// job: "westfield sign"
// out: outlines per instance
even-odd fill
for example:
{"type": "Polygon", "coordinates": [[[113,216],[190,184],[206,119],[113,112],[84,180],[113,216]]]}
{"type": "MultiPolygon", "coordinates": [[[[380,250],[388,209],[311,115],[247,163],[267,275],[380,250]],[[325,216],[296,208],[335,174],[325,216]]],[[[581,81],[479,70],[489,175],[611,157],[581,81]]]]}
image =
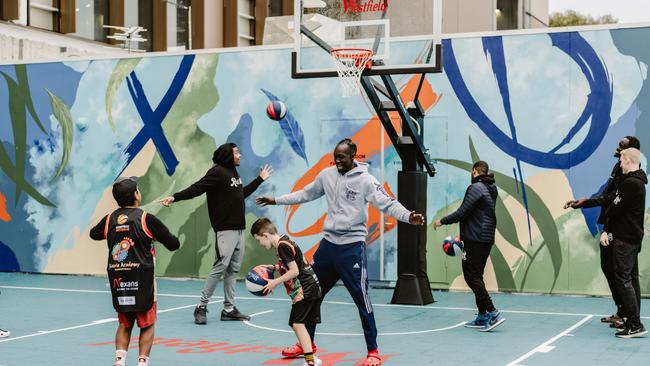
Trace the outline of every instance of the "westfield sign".
{"type": "Polygon", "coordinates": [[[388,5],[388,0],[342,0],[344,8],[344,12],[350,12],[354,13],[365,12],[381,12],[385,11],[388,5]]]}

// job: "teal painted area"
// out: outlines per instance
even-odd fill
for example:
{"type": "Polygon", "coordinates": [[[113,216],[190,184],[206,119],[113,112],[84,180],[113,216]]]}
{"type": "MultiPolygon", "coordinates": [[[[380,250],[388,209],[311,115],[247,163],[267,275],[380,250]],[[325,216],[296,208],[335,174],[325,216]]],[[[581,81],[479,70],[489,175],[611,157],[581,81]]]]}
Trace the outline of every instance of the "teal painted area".
{"type": "MultiPolygon", "coordinates": [[[[572,332],[570,337],[561,337],[550,345],[555,347],[549,352],[533,354],[521,363],[527,365],[643,365],[650,357],[650,339],[621,340],[614,337],[613,332],[599,321],[600,314],[605,314],[612,310],[611,300],[604,298],[497,294],[492,297],[507,319],[503,325],[488,334],[460,327],[442,331],[405,335],[390,335],[384,333],[417,332],[449,327],[473,318],[473,296],[467,293],[455,292],[435,292],[436,303],[426,306],[388,306],[392,290],[372,289],[370,293],[374,304],[380,336],[379,343],[382,354],[393,355],[384,365],[505,365],[526,354],[590,315],[590,320],[572,332]]],[[[13,337],[0,341],[0,364],[4,366],[28,365],[32,366],[73,364],[106,365],[112,361],[115,322],[91,325],[95,321],[114,317],[104,277],[55,276],[0,273],[0,327],[10,329],[13,337]],[[68,328],[59,332],[22,338],[39,332],[68,328]],[[9,286],[55,289],[53,291],[17,289],[9,286]],[[93,291],[98,293],[62,291],[66,289],[93,291]]],[[[204,326],[193,325],[192,309],[198,298],[203,281],[159,279],[159,312],[156,333],[158,344],[154,345],[151,363],[157,365],[299,365],[301,361],[278,361],[279,349],[296,341],[286,324],[290,308],[288,298],[280,290],[268,298],[256,298],[247,293],[242,283],[238,284],[237,308],[250,314],[267,312],[254,317],[250,323],[278,331],[255,328],[239,322],[217,321],[221,308],[219,303],[209,305],[208,324],[204,326]],[[179,310],[165,311],[184,306],[179,310]]],[[[323,323],[318,332],[338,334],[317,336],[318,353],[326,366],[352,365],[365,354],[362,335],[346,335],[361,332],[356,310],[344,288],[336,286],[328,296],[322,310],[323,323]]],[[[649,300],[642,300],[642,321],[650,323],[649,300]]],[[[130,349],[129,362],[134,362],[138,349],[130,349]]]]}

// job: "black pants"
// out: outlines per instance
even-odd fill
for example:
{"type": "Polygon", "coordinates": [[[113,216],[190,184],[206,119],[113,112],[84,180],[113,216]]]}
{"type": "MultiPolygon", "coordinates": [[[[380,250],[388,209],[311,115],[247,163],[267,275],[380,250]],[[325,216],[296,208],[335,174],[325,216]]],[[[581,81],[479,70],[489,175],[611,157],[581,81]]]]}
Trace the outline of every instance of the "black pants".
{"type": "Polygon", "coordinates": [[[462,263],[463,274],[466,282],[475,295],[476,302],[479,314],[484,314],[496,310],[486,289],[483,277],[485,267],[493,244],[468,241],[464,241],[466,256],[462,263]]]}
{"type": "Polygon", "coordinates": [[[627,325],[634,327],[641,325],[640,318],[640,289],[638,267],[638,254],[641,248],[640,244],[633,244],[615,239],[611,244],[613,250],[615,283],[616,288],[619,293],[620,299],[624,314],[627,318],[627,325]]]}
{"type": "Polygon", "coordinates": [[[619,292],[616,286],[614,268],[614,261],[613,250],[612,245],[605,246],[599,245],[600,249],[600,259],[601,269],[607,281],[614,302],[617,308],[617,314],[622,317],[624,317],[622,305],[620,298],[619,292]]]}

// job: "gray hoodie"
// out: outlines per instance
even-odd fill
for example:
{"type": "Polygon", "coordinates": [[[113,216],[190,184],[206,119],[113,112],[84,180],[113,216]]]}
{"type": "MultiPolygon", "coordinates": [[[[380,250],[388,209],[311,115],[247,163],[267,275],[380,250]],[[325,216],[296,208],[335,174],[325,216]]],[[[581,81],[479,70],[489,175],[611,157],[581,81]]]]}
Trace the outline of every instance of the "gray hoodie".
{"type": "Polygon", "coordinates": [[[334,166],[324,169],[317,175],[316,179],[302,190],[275,198],[276,203],[280,205],[286,205],[302,203],[314,200],[325,195],[328,206],[328,211],[324,226],[324,235],[325,239],[335,244],[346,244],[366,240],[368,215],[367,211],[369,202],[383,212],[403,222],[409,222],[410,212],[396,200],[390,197],[376,178],[368,173],[367,164],[355,161],[355,167],[342,176],[334,166]]]}

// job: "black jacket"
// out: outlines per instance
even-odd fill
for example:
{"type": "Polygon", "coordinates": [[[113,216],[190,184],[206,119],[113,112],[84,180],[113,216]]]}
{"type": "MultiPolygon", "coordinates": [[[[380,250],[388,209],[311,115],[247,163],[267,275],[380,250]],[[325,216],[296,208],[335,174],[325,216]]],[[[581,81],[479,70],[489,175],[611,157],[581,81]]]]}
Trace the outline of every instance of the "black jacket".
{"type": "Polygon", "coordinates": [[[620,165],[620,160],[614,166],[604,189],[600,194],[594,197],[587,199],[584,204],[581,205],[580,208],[588,208],[600,206],[601,208],[600,214],[598,220],[598,224],[605,224],[605,214],[609,204],[613,199],[613,195],[615,195],[616,189],[623,175],[620,165]]]}
{"type": "Polygon", "coordinates": [[[495,242],[496,219],[495,206],[498,193],[493,175],[481,175],[474,178],[471,185],[467,189],[462,204],[456,211],[441,219],[441,223],[448,224],[460,222],[460,238],[464,241],[470,241],[491,244],[495,242]]]}
{"type": "Polygon", "coordinates": [[[245,230],[245,206],[244,199],[254,192],[264,180],[260,176],[244,187],[234,164],[233,145],[227,143],[220,146],[213,154],[213,161],[215,165],[208,170],[204,177],[187,188],[173,195],[175,201],[191,199],[205,193],[207,197],[208,211],[211,225],[215,231],[232,230],[245,230]]]}
{"type": "Polygon", "coordinates": [[[644,171],[640,169],[639,170],[623,175],[620,183],[606,211],[604,231],[612,234],[614,238],[633,244],[641,244],[644,234],[644,224],[645,204],[647,177],[644,171]]]}

